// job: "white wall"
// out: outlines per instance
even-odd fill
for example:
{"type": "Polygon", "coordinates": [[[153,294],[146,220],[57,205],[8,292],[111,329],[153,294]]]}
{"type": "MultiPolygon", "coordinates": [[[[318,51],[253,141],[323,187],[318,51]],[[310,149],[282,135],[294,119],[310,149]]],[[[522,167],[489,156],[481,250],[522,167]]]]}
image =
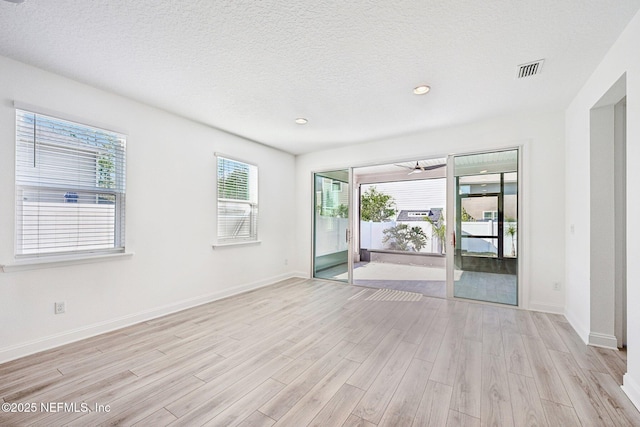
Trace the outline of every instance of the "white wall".
{"type": "Polygon", "coordinates": [[[544,311],[562,312],[564,307],[564,292],[553,290],[553,283],[564,281],[564,120],[562,112],[539,114],[511,115],[447,129],[410,135],[298,156],[296,164],[297,225],[298,257],[296,270],[311,272],[311,194],[312,172],[352,166],[363,166],[376,163],[388,163],[443,156],[450,154],[523,145],[524,149],[523,180],[524,188],[522,198],[524,212],[519,230],[519,237],[523,246],[524,267],[523,276],[523,306],[544,311]]]}
{"type": "Polygon", "coordinates": [[[590,111],[605,93],[626,73],[627,118],[627,210],[630,214],[627,223],[627,296],[628,318],[627,343],[628,347],[627,362],[628,373],[624,376],[624,389],[636,405],[640,408],[640,312],[636,307],[640,297],[640,265],[637,261],[640,257],[640,223],[632,221],[634,213],[640,211],[640,193],[634,190],[640,180],[640,168],[635,166],[640,159],[640,56],[637,51],[640,38],[640,12],[632,20],[566,111],[566,220],[567,224],[566,245],[566,275],[567,289],[566,316],[585,341],[591,329],[590,320],[590,290],[591,286],[589,274],[590,256],[590,158],[590,111]]]}
{"type": "Polygon", "coordinates": [[[392,196],[395,204],[396,215],[391,219],[396,219],[402,210],[426,210],[434,208],[446,209],[446,178],[437,178],[435,179],[426,179],[411,181],[406,181],[384,182],[372,184],[362,184],[361,189],[362,193],[366,192],[369,188],[374,187],[380,192],[392,196]]]}
{"type": "Polygon", "coordinates": [[[0,274],[0,362],[254,287],[261,286],[291,275],[292,263],[285,265],[285,258],[294,258],[293,202],[295,160],[293,156],[132,101],[8,59],[0,57],[0,258],[0,265],[14,262],[14,169],[15,125],[14,100],[124,130],[128,133],[127,152],[127,181],[126,234],[127,250],[136,253],[130,258],[86,264],[0,274]],[[262,243],[257,245],[212,249],[215,233],[215,167],[214,152],[219,152],[259,165],[260,207],[259,237],[262,243]],[[66,301],[66,315],[53,315],[54,301],[66,301]],[[159,203],[164,206],[160,214],[157,208],[159,203]]]}

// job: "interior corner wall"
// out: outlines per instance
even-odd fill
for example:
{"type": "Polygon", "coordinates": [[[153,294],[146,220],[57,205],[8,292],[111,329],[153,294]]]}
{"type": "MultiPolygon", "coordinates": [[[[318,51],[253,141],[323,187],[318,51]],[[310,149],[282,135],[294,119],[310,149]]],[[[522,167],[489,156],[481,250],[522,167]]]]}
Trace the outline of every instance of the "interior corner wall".
{"type": "Polygon", "coordinates": [[[295,256],[293,204],[295,156],[217,130],[151,107],[0,56],[0,239],[0,264],[10,264],[14,261],[15,133],[15,101],[121,129],[128,133],[127,149],[126,246],[135,255],[126,259],[0,274],[0,363],[14,358],[277,281],[293,275],[292,264],[285,261],[295,256]],[[259,165],[259,244],[214,249],[216,204],[215,199],[216,166],[213,152],[220,152],[259,165]],[[55,301],[66,301],[66,314],[54,315],[55,301]]]}
{"type": "Polygon", "coordinates": [[[537,114],[516,114],[479,121],[471,124],[366,143],[298,156],[296,164],[296,206],[298,253],[297,270],[311,272],[312,206],[312,172],[368,165],[379,163],[384,164],[445,156],[451,154],[523,146],[522,185],[522,228],[519,227],[523,258],[523,268],[521,273],[522,307],[538,310],[563,313],[564,307],[564,292],[553,289],[553,283],[564,283],[564,267],[564,119],[562,111],[537,114]]]}
{"type": "MultiPolygon", "coordinates": [[[[600,99],[622,76],[626,74],[627,120],[626,138],[627,162],[627,189],[632,190],[634,184],[640,182],[640,168],[635,167],[640,160],[640,57],[637,53],[638,40],[640,40],[640,12],[633,18],[566,110],[566,231],[566,316],[586,343],[591,329],[590,296],[591,281],[589,276],[591,225],[596,219],[590,216],[590,111],[600,99]]],[[[640,408],[640,326],[640,311],[635,308],[640,300],[640,265],[637,261],[640,257],[640,224],[629,215],[627,221],[627,261],[627,298],[627,373],[624,378],[624,389],[636,406],[640,408]]],[[[632,213],[640,211],[640,192],[627,191],[627,211],[632,213]]]]}
{"type": "Polygon", "coordinates": [[[615,308],[615,247],[616,239],[614,215],[615,215],[614,150],[615,116],[614,105],[608,105],[590,110],[590,219],[590,261],[589,265],[590,277],[590,319],[589,343],[603,347],[616,348],[614,306],[615,308]]]}

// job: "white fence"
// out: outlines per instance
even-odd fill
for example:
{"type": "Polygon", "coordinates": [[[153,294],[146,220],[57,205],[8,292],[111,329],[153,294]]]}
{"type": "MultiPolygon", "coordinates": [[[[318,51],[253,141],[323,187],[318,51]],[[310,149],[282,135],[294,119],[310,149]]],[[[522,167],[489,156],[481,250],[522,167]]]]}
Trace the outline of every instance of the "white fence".
{"type": "Polygon", "coordinates": [[[21,250],[20,254],[28,254],[47,253],[82,250],[108,249],[114,247],[115,229],[115,204],[85,203],[23,202],[21,215],[22,221],[18,228],[18,239],[21,250]]]}
{"type": "MultiPolygon", "coordinates": [[[[497,254],[498,238],[463,238],[461,243],[463,252],[488,254],[489,253],[497,254]]],[[[497,236],[498,230],[498,221],[479,221],[477,222],[463,222],[462,227],[463,235],[488,236],[497,236]]],[[[517,230],[517,223],[513,222],[505,222],[504,227],[504,256],[517,256],[517,232],[512,236],[507,233],[507,231],[511,225],[517,230]]]]}
{"type": "MultiPolygon", "coordinates": [[[[320,256],[347,250],[346,233],[348,226],[348,219],[343,218],[316,216],[316,256],[320,256]]],[[[387,244],[383,243],[384,231],[399,224],[395,221],[381,222],[360,222],[360,249],[381,250],[389,249],[387,244]]],[[[487,238],[464,238],[458,244],[462,244],[462,250],[471,253],[492,253],[497,254],[497,239],[487,238]]],[[[497,221],[479,221],[477,222],[462,222],[462,229],[464,234],[483,236],[497,235],[497,221]]],[[[427,246],[421,249],[420,253],[441,254],[439,238],[432,236],[432,226],[428,221],[421,222],[406,222],[410,227],[417,226],[421,227],[428,238],[427,246]]],[[[505,223],[504,246],[504,256],[513,256],[517,246],[517,232],[513,237],[506,233],[510,225],[516,226],[516,223],[505,223]]]]}
{"type": "Polygon", "coordinates": [[[372,250],[382,250],[389,249],[388,243],[383,243],[384,234],[384,230],[394,227],[399,224],[407,224],[411,227],[419,226],[423,230],[428,239],[426,246],[419,251],[421,253],[441,253],[439,239],[432,236],[432,227],[430,223],[426,221],[400,222],[393,221],[381,222],[369,222],[361,221],[360,226],[360,248],[372,250]]]}
{"type": "Polygon", "coordinates": [[[315,231],[316,239],[316,256],[320,256],[339,252],[346,251],[348,248],[346,240],[346,231],[348,227],[348,218],[341,218],[317,215],[316,218],[316,227],[315,231]]]}
{"type": "MultiPolygon", "coordinates": [[[[364,249],[377,250],[381,250],[388,249],[388,245],[383,243],[384,231],[398,224],[396,221],[382,222],[367,222],[361,221],[360,228],[360,247],[364,249]]],[[[474,253],[492,253],[497,254],[497,239],[485,238],[463,238],[461,243],[463,251],[474,253]]],[[[497,235],[497,221],[479,221],[477,222],[462,222],[462,226],[463,234],[483,236],[497,235]]],[[[422,222],[406,222],[410,227],[417,226],[422,228],[429,240],[425,248],[420,251],[422,253],[440,253],[440,243],[438,238],[432,235],[432,226],[428,221],[422,222]]],[[[505,256],[513,256],[517,246],[517,232],[513,237],[506,233],[510,225],[516,226],[516,223],[505,223],[504,248],[504,252],[505,256]]]]}

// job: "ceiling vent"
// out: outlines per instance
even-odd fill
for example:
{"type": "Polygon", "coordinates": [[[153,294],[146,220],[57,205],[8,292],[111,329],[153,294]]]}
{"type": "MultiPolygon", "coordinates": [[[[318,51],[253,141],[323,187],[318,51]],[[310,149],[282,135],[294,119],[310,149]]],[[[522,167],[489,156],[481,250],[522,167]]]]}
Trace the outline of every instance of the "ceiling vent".
{"type": "Polygon", "coordinates": [[[545,59],[541,59],[536,61],[524,64],[519,65],[517,71],[517,79],[529,77],[540,74],[545,59]]]}

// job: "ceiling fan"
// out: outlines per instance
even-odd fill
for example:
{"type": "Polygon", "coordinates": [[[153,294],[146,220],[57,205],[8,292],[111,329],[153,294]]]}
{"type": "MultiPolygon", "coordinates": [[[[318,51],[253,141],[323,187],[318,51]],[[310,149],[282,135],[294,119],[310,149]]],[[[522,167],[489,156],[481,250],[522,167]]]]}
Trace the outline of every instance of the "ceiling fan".
{"type": "Polygon", "coordinates": [[[409,174],[408,175],[425,172],[425,171],[437,169],[446,166],[445,164],[438,164],[426,166],[421,165],[419,161],[416,161],[416,162],[415,166],[409,166],[401,164],[395,164],[396,166],[404,168],[410,170],[409,174]]]}

